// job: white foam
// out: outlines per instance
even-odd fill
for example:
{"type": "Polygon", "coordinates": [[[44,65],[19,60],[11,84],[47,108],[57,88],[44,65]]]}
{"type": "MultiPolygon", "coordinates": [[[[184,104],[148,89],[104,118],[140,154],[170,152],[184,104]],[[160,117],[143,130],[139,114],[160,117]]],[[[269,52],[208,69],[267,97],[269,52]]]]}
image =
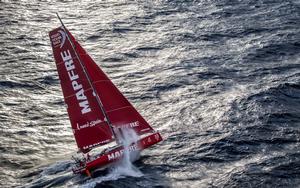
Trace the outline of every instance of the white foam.
{"type": "Polygon", "coordinates": [[[132,143],[136,143],[137,142],[139,138],[138,136],[133,129],[122,129],[123,137],[120,141],[123,143],[124,149],[123,155],[121,160],[114,165],[106,176],[99,177],[89,180],[83,185],[80,187],[86,187],[91,188],[89,187],[94,187],[98,184],[105,181],[110,181],[115,180],[126,177],[127,176],[135,177],[139,177],[143,176],[143,173],[136,167],[131,163],[136,160],[139,156],[139,152],[131,152],[129,151],[129,147],[132,143]]]}
{"type": "Polygon", "coordinates": [[[116,172],[121,174],[127,176],[139,177],[143,175],[132,163],[134,161],[139,157],[139,153],[134,151],[132,152],[129,151],[129,147],[132,143],[136,143],[137,142],[139,138],[138,136],[133,129],[123,129],[123,137],[121,140],[123,144],[124,148],[124,151],[122,159],[113,167],[113,171],[117,171],[116,172]]]}

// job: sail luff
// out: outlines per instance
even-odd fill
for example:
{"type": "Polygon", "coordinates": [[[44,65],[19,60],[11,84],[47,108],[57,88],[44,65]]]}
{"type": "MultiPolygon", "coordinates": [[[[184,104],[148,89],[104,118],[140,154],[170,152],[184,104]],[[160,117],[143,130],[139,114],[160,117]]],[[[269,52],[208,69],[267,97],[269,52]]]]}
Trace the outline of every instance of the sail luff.
{"type": "Polygon", "coordinates": [[[69,41],[73,49],[81,67],[84,73],[85,74],[89,84],[91,87],[96,98],[98,104],[105,118],[105,120],[108,124],[113,135],[117,143],[119,143],[119,141],[117,137],[115,132],[114,131],[112,124],[109,118],[106,113],[100,98],[95,88],[94,87],[93,83],[91,82],[90,77],[87,71],[86,72],[86,68],[82,62],[82,61],[76,50],[76,47],[71,39],[71,38],[69,35],[69,33],[66,28],[64,24],[58,14],[57,12],[56,14],[58,18],[61,23],[63,29],[66,34],[67,38],[69,41]]]}

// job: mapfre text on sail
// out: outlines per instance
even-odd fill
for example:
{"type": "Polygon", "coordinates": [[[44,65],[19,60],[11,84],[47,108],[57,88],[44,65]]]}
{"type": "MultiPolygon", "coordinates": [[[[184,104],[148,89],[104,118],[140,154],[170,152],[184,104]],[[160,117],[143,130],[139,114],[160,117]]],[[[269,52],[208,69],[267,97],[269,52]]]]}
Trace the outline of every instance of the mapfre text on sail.
{"type": "Polygon", "coordinates": [[[76,97],[80,107],[81,107],[81,113],[83,114],[87,113],[91,111],[87,98],[84,93],[84,88],[83,90],[82,84],[78,83],[79,76],[75,71],[75,66],[71,55],[69,50],[61,52],[61,56],[64,62],[65,67],[67,71],[72,84],[72,86],[74,90],[76,93],[76,97]]]}

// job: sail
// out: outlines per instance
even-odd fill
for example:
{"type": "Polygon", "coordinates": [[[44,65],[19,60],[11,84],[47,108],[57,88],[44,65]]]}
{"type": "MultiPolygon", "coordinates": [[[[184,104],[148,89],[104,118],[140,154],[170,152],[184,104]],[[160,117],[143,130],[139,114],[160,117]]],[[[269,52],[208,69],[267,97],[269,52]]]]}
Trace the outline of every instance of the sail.
{"type": "Polygon", "coordinates": [[[85,66],[88,74],[101,101],[105,111],[111,123],[114,128],[132,128],[140,135],[152,131],[153,129],[137,111],[123,95],[106,75],[76,40],[73,36],[69,33],[70,38],[75,46],[76,50],[85,66]]]}
{"type": "Polygon", "coordinates": [[[86,152],[96,146],[105,144],[114,140],[113,135],[108,124],[105,120],[105,117],[101,110],[91,86],[85,73],[67,36],[63,28],[60,27],[53,30],[49,33],[54,56],[61,85],[68,113],[73,131],[78,147],[81,151],[86,152]]]}

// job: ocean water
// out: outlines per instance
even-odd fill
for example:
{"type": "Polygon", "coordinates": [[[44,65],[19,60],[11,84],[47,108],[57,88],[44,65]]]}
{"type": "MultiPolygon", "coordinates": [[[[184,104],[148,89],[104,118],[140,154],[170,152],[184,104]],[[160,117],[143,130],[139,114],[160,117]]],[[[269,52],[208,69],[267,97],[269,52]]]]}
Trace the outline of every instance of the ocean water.
{"type": "Polygon", "coordinates": [[[0,187],[112,187],[116,188],[153,187],[205,188],[210,187],[256,187],[300,187],[300,0],[259,0],[139,1],[69,1],[24,1],[0,0],[0,187]],[[143,175],[139,176],[104,176],[94,180],[71,173],[72,164],[71,157],[77,150],[65,107],[47,32],[60,25],[54,13],[58,11],[66,26],[130,101],[155,129],[159,130],[164,138],[163,142],[143,152],[134,166],[143,175]]]}

